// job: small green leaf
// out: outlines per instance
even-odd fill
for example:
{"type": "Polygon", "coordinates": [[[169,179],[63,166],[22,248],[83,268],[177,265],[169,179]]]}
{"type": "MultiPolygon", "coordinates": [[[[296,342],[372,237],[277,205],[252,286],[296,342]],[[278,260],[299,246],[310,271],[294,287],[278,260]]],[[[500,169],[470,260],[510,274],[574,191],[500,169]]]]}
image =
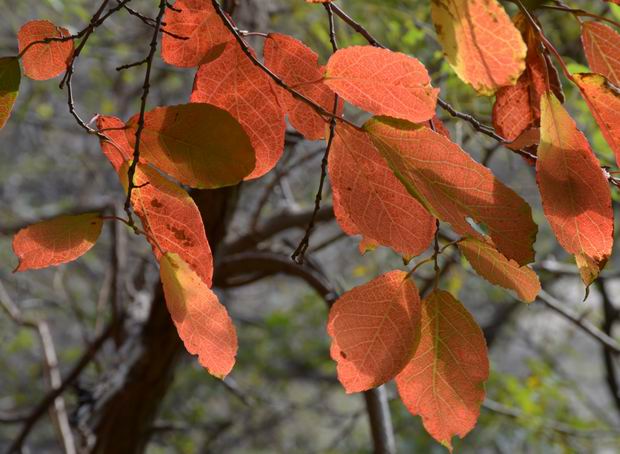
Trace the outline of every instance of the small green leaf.
{"type": "Polygon", "coordinates": [[[5,57],[0,59],[0,129],[2,129],[6,123],[9,117],[16,98],[18,93],[21,76],[20,66],[17,57],[5,57]]]}

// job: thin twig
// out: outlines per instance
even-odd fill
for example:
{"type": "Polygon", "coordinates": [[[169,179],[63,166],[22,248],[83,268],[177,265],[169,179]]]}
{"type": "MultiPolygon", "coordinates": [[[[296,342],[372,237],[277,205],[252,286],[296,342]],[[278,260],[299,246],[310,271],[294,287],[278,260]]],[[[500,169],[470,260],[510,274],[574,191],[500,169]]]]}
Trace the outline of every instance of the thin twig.
{"type": "Polygon", "coordinates": [[[133,159],[128,170],[128,184],[127,195],[124,206],[126,212],[130,223],[133,228],[134,224],[131,206],[131,197],[133,189],[136,187],[134,180],[136,170],[140,157],[140,149],[141,137],[145,124],[145,118],[147,102],[150,89],[150,80],[154,57],[157,49],[158,39],[162,21],[167,5],[166,0],[160,0],[159,10],[150,44],[150,49],[146,59],[146,66],[145,77],[142,92],[140,110],[135,137],[135,144],[133,154],[133,159]]]}
{"type": "MultiPolygon", "coordinates": [[[[51,389],[56,391],[61,385],[61,377],[58,365],[58,358],[49,326],[44,320],[31,320],[24,317],[19,308],[10,297],[0,281],[0,304],[5,311],[14,322],[19,325],[37,331],[43,352],[44,363],[44,367],[51,389]]],[[[52,417],[59,434],[65,453],[70,454],[74,454],[77,452],[67,413],[65,402],[63,396],[58,396],[53,401],[53,410],[52,417]]]]}
{"type": "MultiPolygon", "coordinates": [[[[339,101],[339,95],[334,95],[333,115],[330,120],[329,134],[324,154],[321,163],[321,172],[319,184],[315,198],[314,209],[304,235],[291,257],[297,264],[303,264],[304,260],[304,256],[309,246],[309,240],[315,225],[316,216],[320,208],[324,184],[327,176],[328,161],[330,152],[335,135],[336,125],[336,116],[338,111],[339,101]]],[[[323,5],[327,12],[329,24],[329,31],[330,41],[332,45],[332,52],[335,53],[338,49],[334,19],[331,2],[323,5]]]]}
{"type": "Polygon", "coordinates": [[[587,320],[583,319],[573,312],[565,308],[563,303],[559,301],[542,289],[537,298],[548,307],[581,329],[585,333],[601,344],[612,353],[616,355],[620,354],[620,344],[614,339],[600,330],[600,329],[587,320]]]}

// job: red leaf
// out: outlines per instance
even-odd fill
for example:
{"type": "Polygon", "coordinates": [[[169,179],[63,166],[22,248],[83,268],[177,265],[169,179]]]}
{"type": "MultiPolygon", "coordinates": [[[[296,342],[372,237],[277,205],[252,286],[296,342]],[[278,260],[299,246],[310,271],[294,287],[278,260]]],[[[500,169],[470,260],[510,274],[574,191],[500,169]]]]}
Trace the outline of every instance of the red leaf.
{"type": "Polygon", "coordinates": [[[53,219],[37,223],[20,230],[13,238],[13,249],[20,262],[14,271],[25,271],[31,269],[38,269],[73,261],[91,249],[99,237],[102,227],[102,219],[100,213],[85,213],[87,214],[59,216],[53,219]]]}
{"type": "Polygon", "coordinates": [[[431,2],[432,19],[448,61],[460,78],[471,85],[475,90],[484,95],[492,95],[499,87],[513,85],[525,67],[526,45],[504,9],[496,0],[447,0],[431,2]]]}
{"type": "Polygon", "coordinates": [[[456,435],[462,438],[475,426],[485,394],[483,384],[489,377],[489,365],[485,340],[481,330],[462,304],[445,291],[436,290],[427,298],[422,301],[420,341],[413,358],[396,378],[398,391],[407,408],[412,414],[421,416],[425,428],[431,436],[451,450],[451,438],[456,435]]]}
{"type": "Polygon", "coordinates": [[[418,340],[420,323],[420,301],[416,286],[404,271],[390,271],[367,283],[353,289],[341,296],[331,308],[327,328],[328,334],[332,337],[331,356],[337,363],[338,378],[348,393],[363,391],[380,385],[392,379],[405,366],[412,356],[418,340]]]}
{"type": "Polygon", "coordinates": [[[477,273],[491,283],[516,292],[519,298],[526,302],[530,302],[534,301],[541,288],[538,277],[534,271],[526,266],[520,266],[513,260],[509,260],[492,246],[486,242],[472,238],[461,240],[458,244],[460,250],[477,273]]]}
{"type": "MultiPolygon", "coordinates": [[[[136,213],[141,219],[145,232],[149,235],[148,240],[152,244],[154,253],[158,259],[161,255],[161,251],[176,253],[188,264],[210,288],[212,282],[213,268],[213,260],[211,250],[205,234],[205,230],[200,213],[192,198],[181,188],[165,178],[154,169],[145,165],[139,164],[136,169],[134,181],[137,187],[132,190],[132,205],[136,213]]],[[[121,168],[120,175],[125,187],[127,187],[127,164],[121,168]]]]}
{"type": "Polygon", "coordinates": [[[338,125],[329,158],[329,173],[333,191],[334,212],[339,223],[344,231],[350,235],[361,233],[371,243],[377,242],[393,249],[404,256],[411,257],[419,255],[431,244],[435,230],[435,220],[407,191],[378,152],[365,132],[356,130],[350,126],[343,123],[338,125]]]}
{"type": "MultiPolygon", "coordinates": [[[[64,72],[73,55],[74,44],[72,40],[62,41],[54,41],[47,43],[34,44],[26,51],[22,57],[22,62],[24,69],[24,74],[30,78],[36,80],[45,80],[53,78],[64,72]]],[[[18,39],[19,50],[20,54],[30,43],[43,40],[47,38],[61,38],[70,36],[69,30],[59,27],[48,21],[44,20],[37,20],[28,22],[22,26],[17,35],[18,39]]]]}
{"type": "Polygon", "coordinates": [[[603,76],[596,74],[574,74],[573,76],[580,89],[582,94],[588,105],[592,114],[596,120],[602,133],[610,147],[615,154],[617,165],[620,166],[620,89],[609,83],[603,76]]]}
{"type": "Polygon", "coordinates": [[[198,355],[199,363],[213,375],[223,379],[231,370],[234,364],[237,350],[237,338],[235,329],[225,307],[218,300],[216,295],[200,278],[181,257],[173,253],[167,253],[160,258],[160,274],[167,306],[179,334],[187,350],[191,354],[198,355]]]}
{"type": "Polygon", "coordinates": [[[21,75],[21,73],[18,59],[14,57],[4,57],[0,59],[0,130],[4,127],[9,117],[19,90],[21,75]]]}
{"type": "Polygon", "coordinates": [[[97,127],[99,131],[106,136],[109,140],[100,140],[100,144],[103,152],[117,172],[125,162],[133,158],[133,150],[128,140],[125,132],[126,126],[124,122],[116,117],[110,116],[103,116],[101,115],[97,117],[97,127]]]}
{"type": "MultiPolygon", "coordinates": [[[[255,155],[250,139],[240,124],[226,111],[208,104],[193,103],[174,106],[160,107],[146,113],[144,127],[141,137],[140,152],[141,160],[153,164],[183,183],[193,187],[204,188],[214,188],[237,184],[255,168],[255,155]]],[[[135,138],[139,117],[135,115],[127,123],[126,135],[132,151],[135,144],[135,138]]]]}
{"type": "Polygon", "coordinates": [[[191,101],[196,102],[209,103],[227,111],[243,126],[251,141],[256,153],[256,168],[245,179],[258,178],[273,168],[282,154],[284,147],[285,124],[283,111],[279,104],[274,83],[261,69],[257,68],[236,44],[230,44],[216,61],[201,66],[195,78],[191,101]]]}
{"type": "Polygon", "coordinates": [[[605,176],[585,137],[577,128],[575,123],[554,95],[548,94],[542,98],[541,109],[541,142],[538,149],[537,178],[545,214],[559,242],[566,251],[578,257],[578,264],[589,277],[582,276],[587,286],[591,281],[591,265],[581,265],[588,258],[601,270],[611,253],[613,241],[613,215],[610,190],[605,176]]]}
{"type": "Polygon", "coordinates": [[[339,50],[330,58],[326,66],[325,83],[349,102],[371,113],[401,118],[414,122],[426,121],[434,115],[439,90],[431,87],[431,80],[425,67],[415,58],[396,52],[371,46],[355,46],[339,50]]]}
{"type": "Polygon", "coordinates": [[[617,55],[620,55],[620,34],[610,27],[604,24],[593,21],[589,21],[582,24],[582,40],[586,56],[590,67],[593,72],[603,75],[611,82],[617,86],[620,86],[620,60],[617,55]]]}
{"type": "Polygon", "coordinates": [[[211,60],[217,57],[227,43],[235,39],[234,38],[214,9],[211,0],[177,0],[174,4],[174,9],[168,8],[164,18],[165,30],[176,35],[188,39],[183,39],[164,33],[162,40],[162,59],[169,64],[181,67],[194,67],[211,60]]]}
{"type": "Polygon", "coordinates": [[[470,218],[482,228],[486,228],[495,246],[508,258],[515,259],[521,266],[534,260],[533,244],[537,230],[531,216],[531,209],[524,200],[494,177],[490,170],[475,161],[457,145],[445,137],[430,130],[404,121],[378,117],[370,120],[364,127],[369,133],[376,147],[408,190],[432,214],[441,220],[450,223],[454,230],[465,236],[482,237],[468,222],[470,218]]]}
{"type": "MultiPolygon", "coordinates": [[[[290,36],[275,33],[271,33],[265,41],[264,54],[266,66],[282,79],[287,85],[313,101],[329,112],[333,111],[335,94],[324,82],[324,69],[318,63],[318,55],[303,43],[290,36]]],[[[326,121],[311,107],[307,104],[294,98],[289,92],[283,89],[278,89],[280,100],[288,114],[290,123],[309,140],[316,140],[326,138],[326,121]]],[[[342,104],[339,104],[338,115],[342,110],[342,104]]]]}

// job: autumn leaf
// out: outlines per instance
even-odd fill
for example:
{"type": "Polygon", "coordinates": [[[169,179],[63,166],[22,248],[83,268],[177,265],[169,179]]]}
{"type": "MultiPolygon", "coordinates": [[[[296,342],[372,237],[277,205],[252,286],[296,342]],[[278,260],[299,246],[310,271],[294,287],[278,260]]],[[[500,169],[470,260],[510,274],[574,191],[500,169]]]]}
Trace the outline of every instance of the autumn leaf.
{"type": "Polygon", "coordinates": [[[573,78],[579,87],[583,96],[603,135],[615,155],[617,165],[620,166],[620,89],[609,83],[603,76],[596,74],[582,73],[584,74],[574,74],[573,78]]]}
{"type": "Polygon", "coordinates": [[[248,135],[256,153],[256,167],[245,179],[259,178],[274,167],[282,154],[284,147],[285,124],[283,111],[279,104],[274,83],[262,70],[255,66],[238,45],[230,45],[218,59],[199,68],[194,81],[191,102],[209,103],[227,111],[241,124],[248,135]]]}
{"type": "Polygon", "coordinates": [[[162,58],[166,63],[181,67],[194,67],[215,59],[222,51],[228,42],[234,41],[234,37],[226,27],[216,12],[211,2],[207,0],[177,0],[174,4],[174,8],[168,8],[164,16],[165,29],[168,33],[163,33],[162,44],[162,58]]]}
{"type": "Polygon", "coordinates": [[[363,128],[368,131],[373,142],[394,172],[413,196],[436,217],[450,224],[455,231],[464,236],[483,237],[467,221],[474,220],[480,229],[486,229],[495,246],[508,258],[513,259],[522,266],[534,260],[533,244],[537,230],[531,216],[531,209],[522,198],[494,177],[490,170],[475,161],[457,145],[445,137],[429,129],[400,120],[396,120],[385,117],[374,117],[363,128]]]}
{"type": "MultiPolygon", "coordinates": [[[[183,183],[196,188],[215,188],[237,184],[245,177],[251,173],[255,166],[255,156],[251,141],[241,125],[226,111],[209,104],[193,103],[174,106],[160,107],[146,113],[140,144],[140,159],[154,165],[183,183]]],[[[132,150],[135,145],[135,136],[140,116],[136,115],[128,121],[125,133],[132,150]]]]}
{"type": "Polygon", "coordinates": [[[593,21],[587,21],[582,24],[582,41],[587,60],[592,71],[604,76],[616,86],[620,86],[620,60],[618,56],[620,53],[620,34],[610,27],[604,24],[593,21]]]}
{"type": "Polygon", "coordinates": [[[100,144],[103,152],[117,172],[125,162],[133,158],[133,150],[128,140],[125,132],[126,126],[123,121],[116,117],[99,115],[96,120],[96,124],[99,132],[105,136],[108,140],[104,140],[100,138],[100,144]]]}
{"type": "Polygon", "coordinates": [[[431,15],[437,34],[449,63],[461,79],[472,86],[479,94],[492,95],[498,88],[514,84],[524,69],[527,48],[520,34],[501,5],[495,0],[432,0],[431,5],[431,15]]]}
{"type": "Polygon", "coordinates": [[[575,123],[553,94],[548,94],[542,98],[541,109],[541,142],[538,148],[537,173],[537,180],[541,195],[544,212],[559,242],[566,251],[575,255],[585,284],[592,283],[592,274],[598,274],[610,256],[613,242],[613,215],[610,190],[605,176],[584,135],[577,128],[575,123]],[[599,269],[593,271],[593,265],[599,269]]]}
{"type": "Polygon", "coordinates": [[[403,256],[410,257],[419,255],[431,244],[435,230],[435,220],[421,204],[408,194],[406,189],[395,176],[366,133],[345,124],[338,124],[329,157],[328,168],[333,191],[333,202],[335,215],[342,229],[349,235],[362,234],[367,242],[381,244],[391,248],[403,256]]]}
{"type": "Polygon", "coordinates": [[[547,92],[547,76],[549,76],[549,83],[557,97],[563,100],[563,95],[559,76],[548,55],[542,48],[539,37],[527,18],[520,13],[514,18],[514,24],[521,33],[524,40],[527,44],[526,67],[515,85],[500,88],[496,94],[496,100],[493,107],[493,124],[497,132],[508,141],[515,141],[526,129],[540,126],[540,98],[547,92]]]}
{"type": "Polygon", "coordinates": [[[412,356],[418,340],[420,327],[420,300],[415,285],[405,272],[395,270],[384,274],[363,285],[354,288],[340,297],[331,308],[327,328],[328,334],[332,337],[331,356],[337,363],[338,378],[348,393],[361,392],[380,385],[392,379],[405,366],[412,356]]]}
{"type": "MultiPolygon", "coordinates": [[[[138,163],[134,177],[134,182],[136,186],[132,191],[132,205],[136,213],[141,219],[148,240],[152,245],[155,256],[159,258],[164,251],[178,254],[199,276],[210,288],[213,272],[213,259],[200,213],[195,203],[186,191],[164,177],[151,167],[138,163]]],[[[128,164],[121,168],[119,173],[124,186],[127,191],[127,174],[128,164]]]]}
{"type": "MultiPolygon", "coordinates": [[[[266,66],[283,80],[287,85],[316,103],[329,112],[333,111],[335,94],[324,82],[324,68],[318,64],[318,55],[303,43],[290,36],[271,32],[265,41],[264,56],[266,66]]],[[[326,137],[326,121],[309,105],[295,98],[287,91],[278,87],[280,101],[287,112],[291,125],[309,140],[318,140],[326,137]]],[[[339,104],[338,115],[342,110],[342,103],[339,104]]]]}
{"type": "Polygon", "coordinates": [[[47,38],[62,38],[70,36],[69,31],[50,22],[45,20],[37,20],[28,22],[22,26],[17,35],[20,55],[27,48],[22,57],[22,62],[24,69],[24,74],[28,77],[35,80],[45,80],[53,78],[64,72],[73,55],[74,45],[72,38],[66,41],[52,41],[48,43],[38,43],[28,47],[31,43],[43,40],[47,38]]]}
{"type": "Polygon", "coordinates": [[[458,300],[445,291],[436,290],[421,302],[421,335],[414,356],[396,379],[399,394],[407,409],[414,415],[420,415],[424,426],[428,433],[452,451],[451,439],[455,436],[462,438],[475,426],[485,394],[483,384],[489,377],[489,364],[485,339],[481,330],[473,318],[458,300]]]}
{"type": "Polygon", "coordinates": [[[5,57],[0,59],[0,130],[4,127],[11,113],[19,89],[21,77],[21,73],[18,59],[15,57],[5,57]]]}
{"type": "Polygon", "coordinates": [[[434,115],[439,90],[431,87],[431,80],[425,67],[416,59],[405,54],[371,46],[354,46],[339,50],[331,56],[326,66],[325,83],[345,99],[355,105],[373,114],[391,116],[417,122],[427,120],[434,115]]]}
{"type": "Polygon", "coordinates": [[[472,267],[477,273],[491,283],[516,292],[519,298],[526,302],[533,302],[541,289],[540,283],[538,277],[534,271],[526,266],[521,266],[513,260],[508,259],[487,242],[472,238],[467,238],[459,241],[458,246],[461,252],[465,256],[472,267]]]}
{"type": "Polygon", "coordinates": [[[91,249],[97,240],[102,230],[102,219],[100,213],[86,213],[78,215],[65,215],[31,225],[20,230],[13,238],[13,250],[19,260],[19,264],[14,271],[23,271],[44,268],[73,261],[91,249]]]}
{"type": "Polygon", "coordinates": [[[222,379],[231,371],[234,364],[237,350],[237,338],[235,329],[225,307],[220,303],[216,295],[208,286],[179,255],[172,253],[166,253],[160,259],[160,275],[167,306],[180,337],[189,353],[198,356],[199,363],[208,370],[210,374],[222,379]]]}

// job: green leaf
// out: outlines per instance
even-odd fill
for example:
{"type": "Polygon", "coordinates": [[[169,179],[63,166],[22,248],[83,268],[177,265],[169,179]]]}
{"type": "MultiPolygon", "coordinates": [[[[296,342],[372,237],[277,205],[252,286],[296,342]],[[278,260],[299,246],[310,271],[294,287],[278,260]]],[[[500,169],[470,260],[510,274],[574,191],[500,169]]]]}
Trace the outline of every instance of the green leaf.
{"type": "Polygon", "coordinates": [[[18,93],[21,76],[21,74],[18,57],[5,57],[0,59],[0,129],[2,129],[6,123],[9,117],[16,98],[18,93]]]}

